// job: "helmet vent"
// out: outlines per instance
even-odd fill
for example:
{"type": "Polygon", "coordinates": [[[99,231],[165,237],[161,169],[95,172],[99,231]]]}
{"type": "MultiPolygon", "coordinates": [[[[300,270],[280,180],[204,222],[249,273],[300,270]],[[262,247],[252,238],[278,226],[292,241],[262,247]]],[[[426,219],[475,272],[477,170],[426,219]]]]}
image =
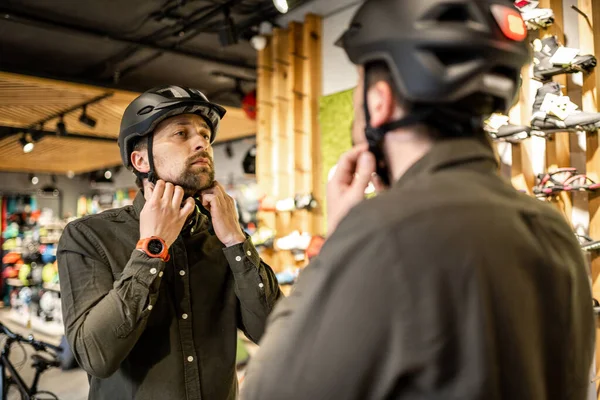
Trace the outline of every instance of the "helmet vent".
{"type": "Polygon", "coordinates": [[[424,19],[433,22],[451,22],[464,23],[477,20],[473,16],[469,8],[466,4],[456,3],[447,3],[441,4],[429,11],[424,19]]]}
{"type": "Polygon", "coordinates": [[[137,112],[137,115],[144,115],[149,113],[153,111],[154,109],[154,107],[149,105],[144,107],[137,112]]]}
{"type": "Polygon", "coordinates": [[[474,61],[478,58],[473,52],[472,50],[460,49],[449,49],[446,48],[442,49],[430,49],[431,52],[438,60],[444,67],[449,67],[474,61]]]}

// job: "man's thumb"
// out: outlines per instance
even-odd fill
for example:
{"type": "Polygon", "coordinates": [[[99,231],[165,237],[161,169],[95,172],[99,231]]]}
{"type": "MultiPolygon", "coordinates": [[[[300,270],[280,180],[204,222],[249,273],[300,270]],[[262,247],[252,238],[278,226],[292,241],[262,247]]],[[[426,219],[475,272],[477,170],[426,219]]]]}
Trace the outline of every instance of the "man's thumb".
{"type": "Polygon", "coordinates": [[[363,193],[367,187],[375,170],[376,163],[374,155],[370,152],[364,152],[359,156],[356,170],[356,174],[352,183],[352,191],[355,192],[363,193]]]}

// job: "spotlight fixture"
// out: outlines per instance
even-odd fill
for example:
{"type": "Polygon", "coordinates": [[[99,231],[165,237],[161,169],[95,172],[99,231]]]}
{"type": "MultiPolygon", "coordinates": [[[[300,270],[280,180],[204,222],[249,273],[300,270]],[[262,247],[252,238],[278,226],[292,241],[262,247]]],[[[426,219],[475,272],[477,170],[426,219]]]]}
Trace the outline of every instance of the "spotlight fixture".
{"type": "Polygon", "coordinates": [[[26,139],[25,136],[22,136],[19,140],[19,141],[23,148],[23,152],[26,153],[30,153],[34,148],[34,144],[33,142],[26,139]]]}
{"type": "Polygon", "coordinates": [[[39,182],[39,178],[33,174],[30,174],[30,180],[33,185],[37,185],[39,182]]]}
{"type": "Polygon", "coordinates": [[[258,51],[264,50],[267,44],[267,39],[265,36],[261,35],[254,35],[250,40],[250,42],[253,48],[258,51]]]}
{"type": "Polygon", "coordinates": [[[284,14],[288,12],[289,8],[289,6],[287,0],[273,0],[273,2],[276,8],[280,13],[284,14]]]}
{"type": "Polygon", "coordinates": [[[95,127],[97,122],[95,118],[90,117],[87,113],[87,106],[83,106],[82,109],[82,113],[79,118],[79,121],[84,124],[90,127],[90,128],[94,128],[95,127]]]}
{"type": "Polygon", "coordinates": [[[67,134],[66,126],[65,125],[64,120],[64,116],[61,115],[60,117],[60,121],[56,124],[57,134],[59,136],[66,136],[67,134]]]}
{"type": "Polygon", "coordinates": [[[110,170],[106,170],[104,173],[104,176],[106,180],[110,180],[112,177],[112,172],[110,170]]]}
{"type": "Polygon", "coordinates": [[[68,171],[67,172],[67,176],[69,179],[73,179],[75,175],[74,171],[70,170],[68,171]]]}

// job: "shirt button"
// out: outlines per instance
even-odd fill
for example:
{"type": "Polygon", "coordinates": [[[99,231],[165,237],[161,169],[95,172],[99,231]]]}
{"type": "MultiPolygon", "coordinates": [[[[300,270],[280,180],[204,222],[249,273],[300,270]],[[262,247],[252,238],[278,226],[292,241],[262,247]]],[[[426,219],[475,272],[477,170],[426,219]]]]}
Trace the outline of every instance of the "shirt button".
{"type": "Polygon", "coordinates": [[[181,275],[179,276],[184,276],[185,275],[185,271],[184,270],[180,270],[179,274],[181,275]]]}
{"type": "Polygon", "coordinates": [[[151,274],[153,275],[157,273],[157,269],[156,268],[152,268],[150,271],[151,274]]]}
{"type": "Polygon", "coordinates": [[[259,285],[259,289],[260,287],[261,289],[265,286],[264,285],[263,283],[259,283],[258,287],[259,285]]]}
{"type": "Polygon", "coordinates": [[[235,259],[237,260],[235,261],[239,261],[237,262],[241,261],[241,257],[239,256],[238,255],[235,259]]]}
{"type": "Polygon", "coordinates": [[[250,256],[252,255],[251,251],[247,251],[247,255],[250,256]]]}
{"type": "Polygon", "coordinates": [[[148,310],[152,310],[153,308],[153,306],[152,305],[148,305],[147,309],[148,307],[148,310]]]}
{"type": "Polygon", "coordinates": [[[164,274],[162,270],[160,273],[159,271],[159,277],[162,277],[164,274]]]}
{"type": "Polygon", "coordinates": [[[190,362],[193,362],[194,358],[195,357],[190,356],[189,355],[187,359],[189,363],[190,362]]]}
{"type": "Polygon", "coordinates": [[[184,319],[184,320],[188,318],[188,314],[184,313],[183,315],[182,313],[182,319],[184,319]]]}
{"type": "Polygon", "coordinates": [[[195,229],[196,228],[191,228],[191,233],[194,233],[195,229]]]}

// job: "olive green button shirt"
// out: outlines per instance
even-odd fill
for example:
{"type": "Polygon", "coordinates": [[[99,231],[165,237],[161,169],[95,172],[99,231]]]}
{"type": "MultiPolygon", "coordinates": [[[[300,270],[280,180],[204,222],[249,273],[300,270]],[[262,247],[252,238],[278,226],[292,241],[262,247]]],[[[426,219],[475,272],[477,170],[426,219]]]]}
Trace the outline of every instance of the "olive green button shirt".
{"type": "Polygon", "coordinates": [[[411,167],[390,190],[355,207],[326,242],[317,258],[302,272],[294,291],[276,306],[257,355],[250,362],[242,390],[242,400],[283,400],[458,399],[513,400],[584,399],[590,384],[589,373],[594,351],[594,322],[590,287],[583,255],[569,225],[552,206],[518,192],[496,174],[497,166],[491,149],[474,140],[458,139],[436,143],[429,153],[411,167]]]}
{"type": "Polygon", "coordinates": [[[262,337],[267,316],[281,295],[276,279],[270,267],[263,263],[249,239],[241,244],[227,248],[208,230],[208,219],[197,210],[171,248],[169,262],[150,258],[135,248],[139,235],[139,215],[146,201],[140,192],[133,205],[80,219],[67,225],[58,247],[58,260],[64,321],[67,339],[81,367],[89,374],[90,386],[89,399],[198,400],[229,400],[237,397],[235,362],[238,327],[255,343],[262,337]]]}

